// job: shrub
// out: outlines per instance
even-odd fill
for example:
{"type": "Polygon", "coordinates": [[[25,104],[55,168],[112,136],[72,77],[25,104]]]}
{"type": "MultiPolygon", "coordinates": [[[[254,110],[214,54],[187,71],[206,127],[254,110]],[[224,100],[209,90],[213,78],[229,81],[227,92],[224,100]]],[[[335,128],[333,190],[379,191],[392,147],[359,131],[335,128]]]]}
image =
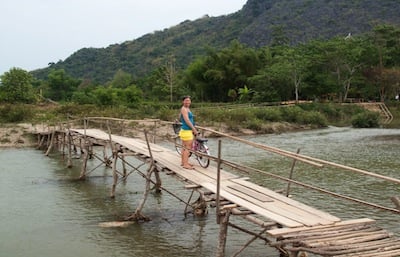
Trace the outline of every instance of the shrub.
{"type": "Polygon", "coordinates": [[[379,114],[376,112],[367,111],[365,112],[359,113],[355,115],[352,119],[352,126],[356,128],[368,128],[379,127],[379,114]]]}
{"type": "Polygon", "coordinates": [[[308,112],[305,112],[302,116],[302,122],[303,124],[307,124],[316,125],[320,127],[324,127],[327,126],[328,122],[325,116],[322,114],[316,111],[312,111],[308,112]]]}
{"type": "Polygon", "coordinates": [[[267,107],[265,108],[261,108],[256,110],[255,113],[256,118],[266,121],[279,121],[282,119],[282,115],[280,109],[278,108],[271,107],[267,107]]]}
{"type": "Polygon", "coordinates": [[[263,122],[261,120],[257,119],[254,118],[254,119],[247,120],[245,125],[246,127],[247,128],[254,131],[261,131],[263,128],[263,122]]]}
{"type": "Polygon", "coordinates": [[[32,119],[34,115],[34,113],[31,107],[27,105],[18,105],[6,104],[8,105],[1,106],[0,109],[0,120],[3,122],[9,122],[13,123],[16,122],[20,122],[32,119]]]}
{"type": "Polygon", "coordinates": [[[296,106],[289,106],[287,107],[282,107],[282,117],[284,120],[285,121],[293,123],[298,123],[298,121],[302,119],[302,115],[305,113],[300,107],[296,106]]]}

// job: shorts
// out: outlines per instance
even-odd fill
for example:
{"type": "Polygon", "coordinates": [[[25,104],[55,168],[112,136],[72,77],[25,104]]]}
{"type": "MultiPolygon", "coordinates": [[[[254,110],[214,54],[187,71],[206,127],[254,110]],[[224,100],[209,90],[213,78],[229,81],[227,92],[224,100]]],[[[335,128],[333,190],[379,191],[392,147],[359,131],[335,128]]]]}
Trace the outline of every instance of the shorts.
{"type": "Polygon", "coordinates": [[[192,130],[182,130],[182,128],[179,132],[179,137],[180,137],[182,141],[188,141],[193,140],[194,136],[192,132],[192,130]]]}

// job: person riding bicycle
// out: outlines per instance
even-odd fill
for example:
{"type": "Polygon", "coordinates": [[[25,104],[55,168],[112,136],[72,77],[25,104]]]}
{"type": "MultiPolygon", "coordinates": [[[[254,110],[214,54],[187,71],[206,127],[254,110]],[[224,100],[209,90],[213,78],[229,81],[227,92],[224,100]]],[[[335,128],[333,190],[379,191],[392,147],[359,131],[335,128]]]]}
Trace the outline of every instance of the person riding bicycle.
{"type": "Polygon", "coordinates": [[[182,99],[182,105],[180,113],[180,121],[182,125],[178,135],[181,139],[183,147],[181,157],[181,164],[183,168],[188,169],[193,169],[193,165],[189,163],[190,150],[192,147],[194,136],[199,133],[195,127],[194,116],[190,110],[191,100],[191,96],[184,96],[182,99]]]}

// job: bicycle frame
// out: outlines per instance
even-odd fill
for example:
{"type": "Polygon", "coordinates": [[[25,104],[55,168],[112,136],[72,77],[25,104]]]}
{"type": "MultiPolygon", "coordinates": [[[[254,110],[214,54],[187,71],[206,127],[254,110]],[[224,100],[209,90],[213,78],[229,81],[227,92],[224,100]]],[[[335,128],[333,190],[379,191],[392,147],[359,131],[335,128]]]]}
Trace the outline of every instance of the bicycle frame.
{"type": "MultiPolygon", "coordinates": [[[[209,148],[207,144],[208,139],[202,138],[196,136],[194,140],[193,139],[192,147],[190,152],[189,157],[193,155],[191,154],[194,153],[195,157],[200,165],[201,167],[206,168],[209,166],[210,160],[206,155],[210,155],[209,148]]],[[[175,148],[179,155],[180,153],[181,155],[181,150],[183,146],[179,136],[178,135],[175,139],[175,148]]]]}

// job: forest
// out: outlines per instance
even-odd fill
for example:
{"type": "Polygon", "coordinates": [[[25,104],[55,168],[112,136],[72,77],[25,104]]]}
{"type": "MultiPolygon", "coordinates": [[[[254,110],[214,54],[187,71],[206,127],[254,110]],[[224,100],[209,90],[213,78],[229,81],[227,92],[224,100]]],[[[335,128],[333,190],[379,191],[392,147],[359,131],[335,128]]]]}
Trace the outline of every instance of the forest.
{"type": "Polygon", "coordinates": [[[236,41],[232,41],[229,46],[220,50],[209,48],[206,55],[198,57],[185,68],[181,70],[172,55],[168,62],[142,77],[136,79],[129,73],[121,69],[116,72],[111,80],[103,84],[96,84],[89,80],[75,78],[62,69],[52,69],[46,79],[38,79],[27,71],[14,67],[1,76],[0,101],[4,103],[34,103],[47,99],[56,102],[71,102],[79,104],[93,104],[99,106],[123,106],[135,108],[145,101],[158,102],[177,102],[182,95],[190,95],[198,102],[215,102],[252,103],[308,100],[345,102],[352,101],[383,101],[393,99],[400,93],[400,28],[392,25],[378,25],[370,32],[357,36],[337,37],[327,40],[313,40],[307,43],[291,46],[284,34],[277,31],[270,46],[259,48],[248,47],[236,41]]]}

